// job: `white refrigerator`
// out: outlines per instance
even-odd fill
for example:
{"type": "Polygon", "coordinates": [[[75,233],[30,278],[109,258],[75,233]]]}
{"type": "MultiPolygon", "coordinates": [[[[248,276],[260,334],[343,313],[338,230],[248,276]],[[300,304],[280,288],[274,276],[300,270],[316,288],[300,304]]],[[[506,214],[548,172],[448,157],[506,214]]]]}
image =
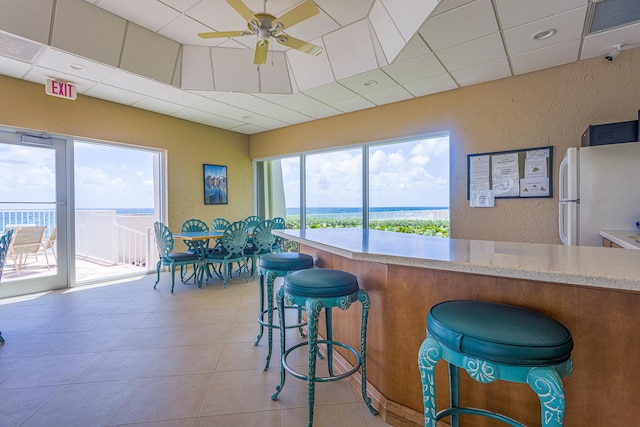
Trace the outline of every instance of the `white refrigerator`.
{"type": "Polygon", "coordinates": [[[599,234],[599,230],[634,230],[636,221],[640,221],[640,142],[625,143],[594,146],[569,148],[560,166],[559,175],[559,232],[562,242],[567,245],[602,246],[602,238],[599,234]]]}

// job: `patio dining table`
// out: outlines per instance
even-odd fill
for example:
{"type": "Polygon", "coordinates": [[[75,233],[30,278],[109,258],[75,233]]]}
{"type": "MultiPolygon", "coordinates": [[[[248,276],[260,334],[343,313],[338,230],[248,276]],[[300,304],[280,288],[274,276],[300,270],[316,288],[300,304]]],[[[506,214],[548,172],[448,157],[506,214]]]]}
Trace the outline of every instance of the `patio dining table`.
{"type": "MultiPolygon", "coordinates": [[[[207,279],[212,276],[207,266],[207,259],[206,261],[208,247],[207,243],[211,240],[219,239],[223,237],[225,231],[215,230],[204,232],[184,232],[173,234],[174,239],[192,242],[201,261],[197,264],[195,280],[200,288],[204,282],[206,275],[207,279]]],[[[213,271],[222,279],[217,271],[213,271]]]]}

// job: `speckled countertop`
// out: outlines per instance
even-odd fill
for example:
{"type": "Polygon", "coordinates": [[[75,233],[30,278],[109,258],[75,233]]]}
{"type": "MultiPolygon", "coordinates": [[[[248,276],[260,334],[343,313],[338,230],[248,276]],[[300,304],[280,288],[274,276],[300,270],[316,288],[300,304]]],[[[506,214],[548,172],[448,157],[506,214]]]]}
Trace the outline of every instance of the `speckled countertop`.
{"type": "Polygon", "coordinates": [[[627,249],[640,249],[640,232],[636,230],[635,231],[627,230],[601,230],[599,233],[601,236],[627,249]]]}
{"type": "Polygon", "coordinates": [[[351,259],[383,263],[513,278],[543,281],[640,292],[640,251],[580,246],[574,246],[436,238],[409,234],[353,228],[344,229],[273,230],[275,234],[303,244],[351,259]]]}

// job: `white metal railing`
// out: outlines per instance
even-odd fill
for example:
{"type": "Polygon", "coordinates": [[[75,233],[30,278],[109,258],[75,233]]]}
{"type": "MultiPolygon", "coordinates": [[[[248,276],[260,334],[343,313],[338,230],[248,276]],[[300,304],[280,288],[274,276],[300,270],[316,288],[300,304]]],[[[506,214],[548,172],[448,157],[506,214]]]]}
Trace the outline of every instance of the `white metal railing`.
{"type": "MultiPolygon", "coordinates": [[[[76,210],[75,215],[75,247],[76,257],[80,257],[93,262],[106,265],[115,265],[128,264],[149,269],[154,264],[156,255],[150,246],[153,242],[153,236],[149,237],[155,219],[154,215],[120,215],[114,210],[76,210]]],[[[29,224],[47,226],[46,238],[56,224],[55,210],[0,210],[0,233],[8,225],[29,224]]]]}

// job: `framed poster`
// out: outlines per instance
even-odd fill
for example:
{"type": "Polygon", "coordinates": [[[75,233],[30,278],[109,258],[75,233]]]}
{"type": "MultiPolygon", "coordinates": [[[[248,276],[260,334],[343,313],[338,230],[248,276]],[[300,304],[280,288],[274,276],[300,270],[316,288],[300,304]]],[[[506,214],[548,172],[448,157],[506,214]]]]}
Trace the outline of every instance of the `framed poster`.
{"type": "Polygon", "coordinates": [[[228,204],[227,178],[227,166],[203,164],[203,176],[204,198],[204,205],[228,204]]]}

